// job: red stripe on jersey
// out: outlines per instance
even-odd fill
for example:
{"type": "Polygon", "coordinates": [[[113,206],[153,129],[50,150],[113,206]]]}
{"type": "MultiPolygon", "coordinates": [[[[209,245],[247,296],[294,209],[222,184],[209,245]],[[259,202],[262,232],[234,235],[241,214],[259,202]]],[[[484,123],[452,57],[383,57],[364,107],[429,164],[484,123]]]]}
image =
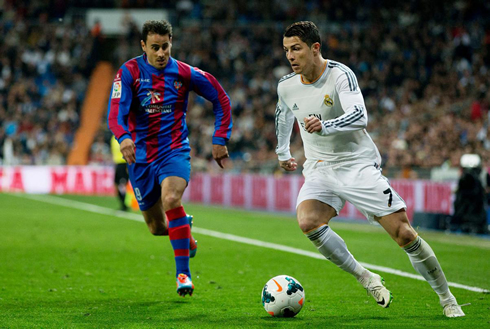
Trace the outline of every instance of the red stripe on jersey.
{"type": "Polygon", "coordinates": [[[189,249],[175,249],[174,251],[174,255],[175,257],[184,256],[188,257],[189,255],[189,249]]]}
{"type": "Polygon", "coordinates": [[[161,113],[152,113],[148,115],[148,133],[146,139],[146,158],[148,163],[152,162],[157,159],[158,153],[158,138],[160,131],[161,113]]]}
{"type": "MultiPolygon", "coordinates": [[[[146,142],[147,162],[150,163],[157,159],[158,155],[159,147],[159,137],[161,130],[161,121],[162,113],[150,113],[148,116],[148,130],[146,138],[146,142]]],[[[151,95],[151,104],[159,103],[163,103],[165,90],[165,82],[163,74],[158,76],[152,73],[152,92],[156,93],[151,95]]]]}
{"type": "MultiPolygon", "coordinates": [[[[140,86],[140,82],[139,77],[140,79],[140,69],[138,65],[137,60],[134,58],[127,62],[125,65],[132,77],[133,83],[133,92],[138,91],[140,86]]],[[[134,98],[137,95],[133,95],[134,98]]]]}
{"type": "Polygon", "coordinates": [[[165,213],[167,217],[168,220],[170,221],[181,218],[187,216],[183,206],[182,206],[166,211],[165,213]]]}
{"type": "MultiPolygon", "coordinates": [[[[132,92],[133,90],[133,99],[136,98],[137,100],[137,93],[140,87],[140,69],[136,59],[132,59],[126,63],[126,67],[130,73],[133,81],[132,92]]],[[[136,112],[131,110],[130,106],[130,111],[128,119],[128,128],[131,133],[131,137],[134,143],[136,140],[136,112]]]]}
{"type": "Polygon", "coordinates": [[[174,124],[171,131],[172,142],[170,148],[175,149],[182,147],[182,131],[184,123],[183,121],[185,104],[186,100],[186,94],[188,90],[188,86],[191,78],[191,70],[188,64],[177,61],[179,82],[182,82],[183,85],[178,89],[177,98],[175,105],[174,114],[174,124]]]}
{"type": "Polygon", "coordinates": [[[220,137],[227,138],[228,130],[231,123],[231,106],[230,101],[228,97],[222,87],[214,76],[208,73],[204,75],[217,91],[218,93],[218,99],[220,103],[223,113],[219,127],[220,127],[216,132],[215,137],[220,137]]]}
{"type": "MultiPolygon", "coordinates": [[[[119,109],[120,98],[112,98],[112,94],[111,96],[111,102],[108,123],[110,129],[114,134],[117,139],[126,133],[127,133],[122,126],[118,123],[119,109]]],[[[114,80],[114,83],[118,82],[121,83],[121,81],[122,69],[119,69],[114,80]]]]}

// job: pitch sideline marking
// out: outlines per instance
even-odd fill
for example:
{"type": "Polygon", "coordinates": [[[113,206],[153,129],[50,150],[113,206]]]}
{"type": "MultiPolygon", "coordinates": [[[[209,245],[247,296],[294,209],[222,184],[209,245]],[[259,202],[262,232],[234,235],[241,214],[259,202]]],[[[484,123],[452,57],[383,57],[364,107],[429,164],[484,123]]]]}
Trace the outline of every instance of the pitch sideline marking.
{"type": "MultiPolygon", "coordinates": [[[[17,194],[9,194],[9,195],[31,199],[37,201],[58,205],[70,208],[74,208],[85,211],[128,219],[140,222],[144,222],[141,215],[119,211],[99,206],[77,201],[47,195],[17,194]]],[[[312,258],[324,260],[325,258],[320,254],[300,249],[287,246],[239,236],[201,228],[194,226],[192,230],[197,233],[217,238],[256,246],[281,251],[287,252],[312,258]]],[[[422,276],[382,266],[361,262],[359,263],[366,268],[403,277],[409,278],[421,281],[426,281],[422,276]]],[[[481,288],[452,282],[448,282],[449,286],[475,292],[486,293],[490,293],[489,290],[481,288]]]]}

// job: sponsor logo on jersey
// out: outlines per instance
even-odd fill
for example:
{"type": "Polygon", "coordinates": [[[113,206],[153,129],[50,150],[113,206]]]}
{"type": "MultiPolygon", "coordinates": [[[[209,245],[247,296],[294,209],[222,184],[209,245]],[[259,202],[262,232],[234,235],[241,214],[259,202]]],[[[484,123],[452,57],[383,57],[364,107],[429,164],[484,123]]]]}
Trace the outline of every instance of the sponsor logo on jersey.
{"type": "Polygon", "coordinates": [[[117,81],[113,83],[113,88],[112,99],[117,99],[121,98],[122,94],[122,90],[121,81],[117,81]]]}
{"type": "Polygon", "coordinates": [[[295,110],[299,110],[299,108],[296,103],[293,105],[293,106],[292,110],[295,111],[295,110]]]}
{"type": "Polygon", "coordinates": [[[147,93],[147,97],[141,102],[142,106],[145,106],[149,103],[153,104],[160,100],[160,96],[161,94],[152,90],[151,90],[147,93]]]}
{"type": "Polygon", "coordinates": [[[137,77],[136,82],[149,83],[150,81],[150,79],[142,79],[138,78],[137,77]]]}
{"type": "Polygon", "coordinates": [[[171,113],[172,111],[172,105],[151,104],[150,104],[144,108],[144,111],[151,114],[156,113],[171,113]]]}
{"type": "Polygon", "coordinates": [[[174,84],[175,89],[179,90],[182,86],[184,84],[180,81],[176,80],[175,79],[174,84]]]}
{"type": "Polygon", "coordinates": [[[334,102],[332,98],[327,94],[326,94],[324,98],[324,104],[329,107],[332,107],[334,104],[334,102]]]}

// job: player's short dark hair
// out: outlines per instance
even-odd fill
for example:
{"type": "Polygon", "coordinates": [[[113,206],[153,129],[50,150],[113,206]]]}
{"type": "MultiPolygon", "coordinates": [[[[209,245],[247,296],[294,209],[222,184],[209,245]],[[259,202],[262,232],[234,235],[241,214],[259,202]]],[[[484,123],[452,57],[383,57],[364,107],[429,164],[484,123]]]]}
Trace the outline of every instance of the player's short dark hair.
{"type": "Polygon", "coordinates": [[[146,44],[147,36],[150,34],[167,35],[168,33],[169,37],[172,37],[172,26],[168,21],[164,20],[149,20],[144,23],[142,30],[142,39],[146,44]]]}
{"type": "Polygon", "coordinates": [[[297,36],[300,40],[304,42],[310,47],[317,42],[321,45],[321,39],[319,30],[317,26],[313,22],[309,21],[300,21],[295,23],[294,23],[287,27],[284,33],[283,37],[290,37],[297,36]]]}

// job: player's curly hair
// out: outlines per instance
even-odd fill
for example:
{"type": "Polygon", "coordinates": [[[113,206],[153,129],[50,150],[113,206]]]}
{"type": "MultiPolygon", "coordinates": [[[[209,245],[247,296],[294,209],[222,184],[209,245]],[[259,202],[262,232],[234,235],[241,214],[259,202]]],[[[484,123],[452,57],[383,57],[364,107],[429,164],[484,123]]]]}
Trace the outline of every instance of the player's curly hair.
{"type": "Polygon", "coordinates": [[[318,27],[314,23],[310,21],[301,21],[294,23],[287,27],[284,33],[283,37],[290,37],[297,36],[300,40],[304,42],[310,47],[317,42],[321,45],[321,39],[318,27]]]}
{"type": "Polygon", "coordinates": [[[145,43],[146,45],[147,36],[150,34],[167,35],[168,33],[169,37],[172,37],[172,26],[168,21],[164,20],[149,20],[144,23],[142,30],[142,39],[145,43]]]}

